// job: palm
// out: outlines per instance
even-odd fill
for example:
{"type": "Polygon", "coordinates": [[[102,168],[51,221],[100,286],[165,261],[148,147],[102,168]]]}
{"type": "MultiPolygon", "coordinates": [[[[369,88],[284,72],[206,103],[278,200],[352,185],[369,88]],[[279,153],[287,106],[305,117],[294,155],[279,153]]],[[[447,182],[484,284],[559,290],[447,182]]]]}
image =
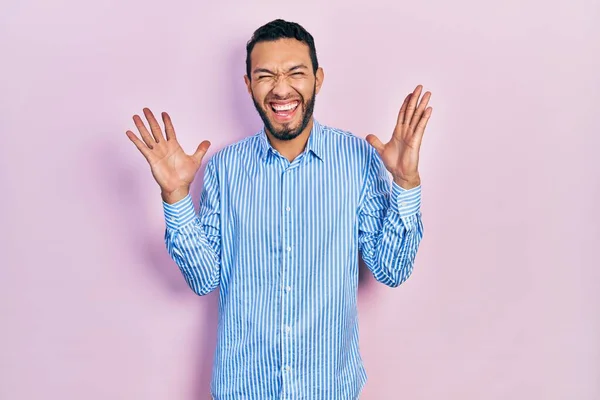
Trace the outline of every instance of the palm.
{"type": "Polygon", "coordinates": [[[203,141],[193,155],[187,155],[177,141],[172,123],[167,113],[162,114],[165,127],[166,139],[162,134],[161,129],[151,111],[147,108],[143,110],[149,122],[151,134],[147,129],[139,116],[135,115],[133,119],[141,135],[142,141],[132,131],[127,131],[127,135],[145,157],[150,165],[152,174],[164,193],[171,193],[182,188],[189,188],[201,164],[202,159],[211,144],[207,141],[203,141]]]}
{"type": "Polygon", "coordinates": [[[392,139],[388,143],[384,145],[383,149],[380,154],[382,160],[387,169],[391,172],[393,176],[400,176],[406,179],[418,173],[416,166],[418,165],[418,156],[419,144],[414,138],[403,138],[401,132],[394,132],[392,139]]]}
{"type": "Polygon", "coordinates": [[[192,157],[186,154],[178,143],[175,141],[166,145],[164,151],[164,155],[153,155],[149,161],[152,173],[159,186],[166,192],[171,192],[180,187],[190,186],[200,166],[192,157]]]}
{"type": "Polygon", "coordinates": [[[431,93],[427,91],[417,106],[422,89],[422,85],[418,85],[414,92],[408,95],[404,101],[399,112],[397,123],[389,142],[384,144],[374,135],[368,135],[366,139],[378,152],[384,164],[393,176],[395,181],[404,182],[418,182],[420,178],[418,170],[419,152],[424,131],[432,112],[432,108],[427,106],[431,93]]]}

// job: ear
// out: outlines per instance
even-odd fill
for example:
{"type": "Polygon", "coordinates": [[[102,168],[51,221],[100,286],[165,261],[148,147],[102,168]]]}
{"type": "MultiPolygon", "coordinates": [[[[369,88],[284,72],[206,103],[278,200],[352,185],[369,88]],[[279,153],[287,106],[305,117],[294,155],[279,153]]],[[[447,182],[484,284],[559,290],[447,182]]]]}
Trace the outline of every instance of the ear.
{"type": "Polygon", "coordinates": [[[318,94],[320,90],[323,83],[324,77],[324,72],[322,68],[320,66],[317,70],[315,75],[316,79],[316,90],[315,88],[316,93],[314,94],[318,94]]]}
{"type": "Polygon", "coordinates": [[[247,89],[247,90],[250,95],[252,95],[251,84],[250,78],[246,75],[244,75],[244,79],[247,89]]]}

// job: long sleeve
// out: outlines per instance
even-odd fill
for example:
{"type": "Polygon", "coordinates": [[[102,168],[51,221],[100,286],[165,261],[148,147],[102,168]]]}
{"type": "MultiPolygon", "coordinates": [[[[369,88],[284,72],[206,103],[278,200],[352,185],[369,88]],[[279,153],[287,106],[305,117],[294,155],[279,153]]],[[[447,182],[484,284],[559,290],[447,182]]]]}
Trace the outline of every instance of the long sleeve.
{"type": "Polygon", "coordinates": [[[411,275],[417,251],[423,235],[423,227],[420,210],[421,200],[421,186],[408,190],[402,188],[392,181],[391,188],[389,175],[377,153],[372,151],[358,214],[359,222],[359,248],[365,263],[374,276],[376,280],[391,287],[397,287],[411,275]]]}
{"type": "Polygon", "coordinates": [[[208,294],[218,286],[220,277],[221,232],[220,219],[220,200],[218,179],[213,162],[209,161],[206,167],[202,192],[200,200],[199,214],[195,212],[192,200],[189,194],[181,200],[173,204],[169,204],[163,201],[163,206],[166,224],[165,241],[168,252],[178,266],[190,288],[199,295],[208,294]]]}

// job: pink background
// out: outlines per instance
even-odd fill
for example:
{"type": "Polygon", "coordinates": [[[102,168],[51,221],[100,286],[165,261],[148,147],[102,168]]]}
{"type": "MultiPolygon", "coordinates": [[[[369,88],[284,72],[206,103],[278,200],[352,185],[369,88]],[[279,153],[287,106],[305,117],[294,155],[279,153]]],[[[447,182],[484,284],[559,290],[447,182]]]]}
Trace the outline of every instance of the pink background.
{"type": "Polygon", "coordinates": [[[478,0],[398,2],[263,2],[135,1],[5,1],[0,16],[0,181],[1,187],[0,230],[0,399],[206,399],[215,338],[217,292],[202,298],[192,294],[167,254],[162,240],[164,225],[159,192],[146,163],[123,132],[134,127],[131,116],[147,106],[157,113],[169,111],[185,150],[192,151],[203,138],[213,141],[211,152],[255,132],[261,125],[243,85],[245,44],[254,29],[277,16],[300,22],[315,36],[319,58],[325,71],[324,87],[315,104],[319,121],[364,135],[372,132],[389,139],[401,101],[419,82],[432,91],[434,112],[422,148],[423,209],[425,234],[412,278],[395,291],[366,278],[359,292],[362,348],[369,379],[362,399],[545,399],[599,400],[600,394],[599,164],[600,46],[599,4],[596,0],[483,2],[478,0]]]}

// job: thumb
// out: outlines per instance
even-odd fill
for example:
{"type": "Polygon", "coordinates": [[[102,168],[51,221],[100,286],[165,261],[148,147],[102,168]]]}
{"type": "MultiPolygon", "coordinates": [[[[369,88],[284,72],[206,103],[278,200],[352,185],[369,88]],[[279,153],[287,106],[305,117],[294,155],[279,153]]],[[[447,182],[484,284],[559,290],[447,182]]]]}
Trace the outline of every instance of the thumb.
{"type": "Polygon", "coordinates": [[[209,148],[211,144],[210,142],[205,140],[205,141],[201,142],[192,156],[193,158],[197,163],[199,165],[201,164],[202,160],[209,148]]]}
{"type": "Polygon", "coordinates": [[[366,135],[366,139],[369,144],[374,147],[377,152],[381,155],[383,151],[385,146],[384,145],[378,137],[372,134],[366,135]]]}

